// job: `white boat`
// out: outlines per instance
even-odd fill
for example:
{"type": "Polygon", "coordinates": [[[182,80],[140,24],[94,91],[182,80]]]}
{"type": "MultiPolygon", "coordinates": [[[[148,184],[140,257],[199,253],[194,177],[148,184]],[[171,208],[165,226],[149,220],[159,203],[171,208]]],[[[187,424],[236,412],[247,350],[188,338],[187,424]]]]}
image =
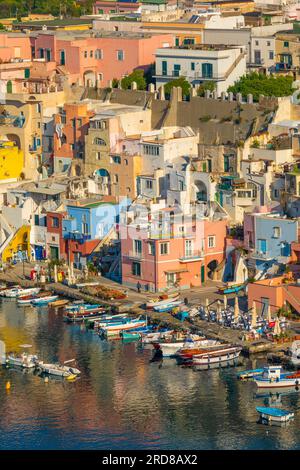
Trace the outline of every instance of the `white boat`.
{"type": "Polygon", "coordinates": [[[232,360],[238,358],[241,352],[242,348],[238,346],[229,346],[224,348],[224,347],[214,350],[210,351],[206,351],[202,353],[194,355],[192,361],[194,365],[203,365],[207,366],[213,364],[218,364],[232,360]]]}
{"type": "Polygon", "coordinates": [[[298,387],[300,384],[300,371],[290,372],[283,372],[281,366],[271,366],[269,367],[265,367],[263,374],[255,379],[255,382],[258,388],[271,388],[292,387],[298,387]]]}
{"type": "Polygon", "coordinates": [[[12,365],[17,366],[24,368],[32,368],[36,367],[36,366],[38,359],[36,355],[27,354],[26,351],[19,356],[16,356],[12,354],[8,356],[6,362],[8,365],[12,365]]]}
{"type": "Polygon", "coordinates": [[[147,326],[147,321],[139,318],[131,321],[117,322],[113,322],[104,326],[100,329],[100,333],[106,336],[116,335],[122,331],[135,329],[138,328],[147,326]]]}
{"type": "Polygon", "coordinates": [[[174,332],[174,330],[167,330],[161,331],[160,329],[160,331],[148,333],[143,334],[141,339],[142,343],[146,344],[150,344],[154,342],[159,342],[159,341],[164,339],[165,338],[171,338],[171,336],[174,332]]]}
{"type": "Polygon", "coordinates": [[[294,418],[294,413],[290,412],[290,411],[272,407],[256,407],[256,411],[260,414],[260,418],[262,421],[266,421],[269,423],[284,423],[294,418]]]}
{"type": "Polygon", "coordinates": [[[179,296],[179,294],[178,293],[171,295],[170,296],[164,299],[159,298],[155,299],[152,299],[146,303],[146,308],[150,309],[156,307],[164,306],[171,303],[172,302],[178,300],[179,296]]]}
{"type": "MultiPolygon", "coordinates": [[[[189,337],[181,340],[165,341],[160,341],[156,342],[160,347],[163,352],[164,357],[175,355],[181,348],[189,349],[187,348],[198,348],[207,346],[210,344],[210,340],[204,339],[198,335],[190,335],[189,337]]],[[[214,345],[218,344],[216,341],[212,341],[214,345]]]]}
{"type": "Polygon", "coordinates": [[[15,287],[7,289],[4,290],[0,292],[0,295],[4,297],[16,297],[17,293],[21,288],[19,286],[15,286],[15,287]]]}
{"type": "Polygon", "coordinates": [[[74,367],[72,367],[65,365],[69,362],[73,362],[71,361],[67,361],[63,364],[47,363],[41,361],[39,362],[38,363],[38,367],[40,371],[47,374],[52,375],[63,377],[67,377],[76,376],[80,375],[81,371],[74,367]]]}
{"type": "Polygon", "coordinates": [[[20,298],[31,295],[35,295],[39,293],[41,289],[42,288],[27,288],[25,289],[19,289],[18,294],[17,292],[17,297],[20,298]]]}
{"type": "Polygon", "coordinates": [[[294,341],[291,346],[289,351],[291,355],[291,362],[296,366],[300,364],[300,341],[298,340],[299,341],[294,341]]]}

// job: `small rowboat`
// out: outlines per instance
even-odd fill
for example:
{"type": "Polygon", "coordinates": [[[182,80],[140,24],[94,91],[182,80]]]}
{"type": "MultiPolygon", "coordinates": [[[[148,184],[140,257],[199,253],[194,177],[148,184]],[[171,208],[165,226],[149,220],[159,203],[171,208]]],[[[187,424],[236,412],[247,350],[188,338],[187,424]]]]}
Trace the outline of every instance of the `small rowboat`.
{"type": "Polygon", "coordinates": [[[220,293],[225,294],[236,293],[245,288],[246,284],[244,283],[240,284],[238,284],[228,285],[224,287],[220,287],[219,290],[220,293]]]}
{"type": "Polygon", "coordinates": [[[163,305],[154,306],[153,309],[158,312],[167,312],[172,310],[176,307],[177,307],[182,304],[182,301],[180,300],[175,300],[167,303],[163,305]]]}
{"type": "Polygon", "coordinates": [[[33,299],[31,303],[35,306],[39,306],[48,305],[49,303],[54,301],[58,299],[58,296],[56,295],[52,296],[44,297],[33,299]]]}
{"type": "Polygon", "coordinates": [[[256,407],[256,410],[260,415],[261,420],[270,422],[274,421],[275,422],[286,422],[294,418],[294,413],[290,412],[290,411],[277,408],[265,407],[256,407]]]}
{"type": "Polygon", "coordinates": [[[125,332],[127,331],[122,331],[121,330],[120,335],[123,341],[128,340],[139,340],[141,336],[141,333],[133,331],[125,332]]]}
{"type": "Polygon", "coordinates": [[[161,296],[159,298],[153,299],[146,303],[146,308],[149,309],[153,309],[151,308],[162,306],[174,301],[178,300],[179,296],[178,292],[173,294],[169,294],[167,297],[161,296]]]}

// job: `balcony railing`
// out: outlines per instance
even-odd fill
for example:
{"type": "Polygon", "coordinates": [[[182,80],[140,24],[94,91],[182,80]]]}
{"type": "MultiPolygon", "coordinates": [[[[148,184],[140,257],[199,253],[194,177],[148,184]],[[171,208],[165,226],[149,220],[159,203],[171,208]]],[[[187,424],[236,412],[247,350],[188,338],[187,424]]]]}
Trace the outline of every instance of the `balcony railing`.
{"type": "Polygon", "coordinates": [[[143,259],[143,253],[141,252],[134,251],[130,251],[127,256],[130,258],[139,260],[143,259]]]}
{"type": "Polygon", "coordinates": [[[179,257],[179,261],[183,262],[194,261],[201,259],[203,259],[204,255],[204,251],[200,250],[192,250],[194,251],[189,251],[179,257]]]}
{"type": "Polygon", "coordinates": [[[264,251],[259,251],[255,250],[251,255],[251,256],[253,259],[264,260],[271,260],[273,257],[269,251],[263,252],[264,251]]]}

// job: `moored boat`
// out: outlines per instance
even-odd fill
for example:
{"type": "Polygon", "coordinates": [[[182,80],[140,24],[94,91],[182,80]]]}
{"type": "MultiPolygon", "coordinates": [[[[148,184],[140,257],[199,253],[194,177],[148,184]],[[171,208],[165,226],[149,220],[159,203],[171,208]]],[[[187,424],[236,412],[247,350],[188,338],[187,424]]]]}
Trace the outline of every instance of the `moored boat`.
{"type": "Polygon", "coordinates": [[[153,309],[157,312],[161,312],[161,313],[170,311],[177,307],[179,307],[182,303],[182,301],[180,300],[176,300],[163,304],[164,305],[154,306],[153,309]]]}
{"type": "Polygon", "coordinates": [[[51,307],[61,307],[67,305],[69,302],[69,300],[65,299],[59,299],[57,300],[49,303],[50,308],[51,307]]]}
{"type": "Polygon", "coordinates": [[[241,380],[245,379],[254,378],[254,377],[262,375],[264,370],[263,368],[257,368],[259,369],[255,369],[242,371],[237,374],[237,378],[241,379],[241,380]]]}
{"type": "Polygon", "coordinates": [[[37,365],[39,370],[44,373],[46,374],[58,376],[67,378],[71,376],[76,376],[80,375],[81,371],[79,369],[69,366],[65,365],[69,362],[73,362],[71,361],[67,361],[63,364],[55,363],[44,363],[43,361],[39,361],[37,365]]]}
{"type": "Polygon", "coordinates": [[[263,374],[255,379],[255,382],[258,388],[271,388],[292,387],[298,387],[300,384],[300,371],[292,372],[283,372],[281,366],[270,366],[264,368],[263,374]]]}
{"type": "Polygon", "coordinates": [[[294,413],[290,412],[290,411],[277,408],[273,407],[256,407],[256,410],[260,415],[261,420],[264,420],[270,422],[286,422],[294,418],[294,413]]]}
{"type": "Polygon", "coordinates": [[[175,301],[179,299],[179,293],[173,293],[175,294],[170,294],[166,296],[161,296],[155,299],[152,299],[146,303],[146,308],[148,309],[152,309],[155,307],[157,307],[165,305],[173,301],[175,301]]]}
{"type": "Polygon", "coordinates": [[[193,355],[192,359],[193,365],[203,365],[208,366],[214,364],[221,364],[219,363],[230,361],[238,358],[242,350],[240,346],[229,345],[225,347],[221,347],[210,350],[206,350],[199,354],[193,355]]]}
{"type": "Polygon", "coordinates": [[[51,295],[53,296],[49,296],[37,298],[33,299],[31,302],[33,306],[40,306],[47,305],[51,302],[52,302],[58,299],[58,296],[56,295],[51,295]]]}
{"type": "Polygon", "coordinates": [[[140,319],[142,318],[138,318],[133,320],[132,319],[124,320],[126,321],[114,322],[108,323],[107,325],[102,327],[99,331],[99,333],[104,335],[107,336],[118,334],[122,331],[127,330],[134,329],[140,327],[145,327],[147,324],[146,320],[140,319]]]}
{"type": "Polygon", "coordinates": [[[36,366],[38,359],[36,355],[29,354],[25,352],[18,356],[17,356],[13,354],[8,355],[6,361],[8,365],[18,366],[24,368],[32,368],[36,367],[36,366]]]}

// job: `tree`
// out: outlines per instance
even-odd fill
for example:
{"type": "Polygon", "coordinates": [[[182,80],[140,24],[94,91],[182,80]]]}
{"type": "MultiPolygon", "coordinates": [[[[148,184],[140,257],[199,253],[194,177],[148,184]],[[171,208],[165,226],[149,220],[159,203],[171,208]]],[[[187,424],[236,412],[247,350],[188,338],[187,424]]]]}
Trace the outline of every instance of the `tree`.
{"type": "Polygon", "coordinates": [[[188,97],[190,94],[190,90],[191,86],[189,82],[184,78],[186,77],[180,77],[178,78],[173,80],[169,82],[164,85],[164,89],[166,94],[169,95],[171,94],[171,91],[173,87],[181,87],[182,89],[182,95],[188,97]]]}
{"type": "Polygon", "coordinates": [[[259,101],[259,95],[280,97],[285,96],[291,96],[294,90],[292,86],[294,79],[290,76],[276,76],[271,75],[269,76],[253,72],[243,76],[234,85],[229,87],[227,91],[235,93],[241,93],[245,98],[248,94],[252,94],[254,101],[259,101]]]}
{"type": "Polygon", "coordinates": [[[138,70],[135,70],[130,74],[124,77],[121,81],[121,86],[123,90],[130,89],[131,87],[132,82],[136,82],[138,91],[139,90],[145,90],[146,88],[146,81],[144,77],[144,70],[140,69],[136,69],[138,70]]]}
{"type": "Polygon", "coordinates": [[[118,88],[119,84],[119,80],[115,78],[113,78],[112,81],[112,88],[118,88]]]}
{"type": "Polygon", "coordinates": [[[203,97],[205,96],[205,91],[208,90],[211,92],[212,92],[216,89],[216,85],[215,82],[211,81],[207,81],[200,85],[197,90],[197,95],[203,97]]]}

